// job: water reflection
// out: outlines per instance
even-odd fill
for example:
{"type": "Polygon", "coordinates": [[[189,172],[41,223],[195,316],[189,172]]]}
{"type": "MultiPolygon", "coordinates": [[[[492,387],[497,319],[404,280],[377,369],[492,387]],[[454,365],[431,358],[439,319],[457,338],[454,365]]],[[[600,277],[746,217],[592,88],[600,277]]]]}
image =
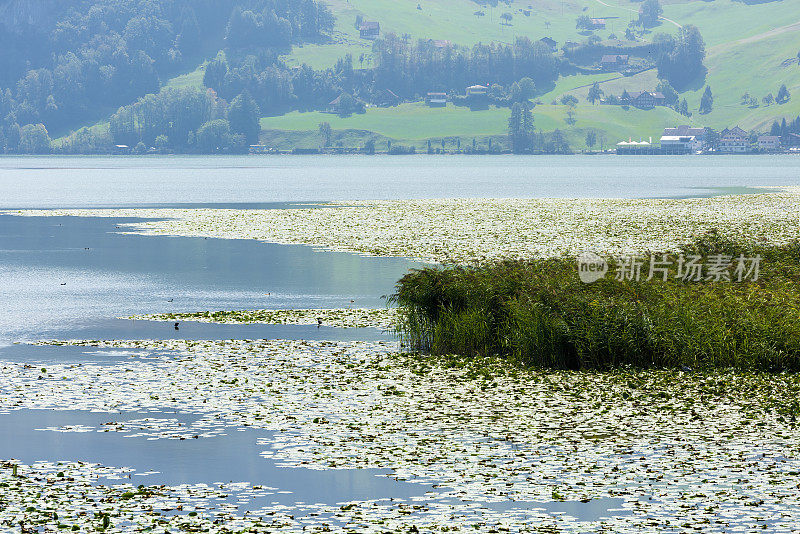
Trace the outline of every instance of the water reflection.
{"type": "MultiPolygon", "coordinates": [[[[261,502],[251,501],[252,510],[273,502],[291,504],[300,501],[334,504],[345,501],[390,498],[408,498],[431,490],[428,486],[398,482],[385,476],[390,471],[370,469],[310,470],[277,467],[274,461],[258,455],[265,447],[257,444],[257,438],[270,435],[270,431],[250,429],[227,429],[226,434],[196,439],[150,439],[103,431],[103,425],[110,422],[123,423],[144,418],[175,419],[189,427],[198,417],[171,411],[154,411],[118,414],[71,411],[20,410],[0,415],[0,458],[16,458],[28,464],[41,460],[54,461],[82,461],[118,467],[131,467],[137,472],[127,482],[138,485],[245,482],[279,488],[261,502]],[[63,432],[36,429],[58,428],[68,425],[94,428],[87,432],[63,432]]],[[[107,483],[120,483],[120,481],[101,481],[107,483]]]]}
{"type": "MultiPolygon", "coordinates": [[[[159,339],[172,336],[155,325],[114,322],[113,318],[139,314],[244,309],[364,307],[381,307],[399,277],[418,264],[402,259],[361,257],[350,254],[315,250],[309,247],[278,245],[241,240],[116,235],[118,220],[85,218],[25,218],[0,215],[0,300],[6,309],[0,316],[0,345],[22,340],[87,337],[100,339],[153,336],[159,339]]],[[[242,337],[269,338],[306,334],[314,340],[327,331],[253,327],[240,328],[242,337]]],[[[180,335],[237,337],[236,329],[225,325],[187,326],[180,335]]],[[[335,339],[362,339],[358,333],[343,333],[335,339]]]]}

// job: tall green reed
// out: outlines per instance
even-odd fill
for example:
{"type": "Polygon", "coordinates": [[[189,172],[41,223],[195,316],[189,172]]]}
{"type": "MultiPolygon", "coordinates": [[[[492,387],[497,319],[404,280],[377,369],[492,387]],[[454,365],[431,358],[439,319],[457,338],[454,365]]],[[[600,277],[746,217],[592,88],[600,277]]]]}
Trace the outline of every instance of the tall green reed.
{"type": "Polygon", "coordinates": [[[476,267],[428,268],[410,272],[400,280],[391,299],[401,307],[402,320],[398,330],[401,339],[410,349],[437,354],[458,354],[472,356],[500,355],[526,366],[577,369],[611,369],[625,366],[646,367],[734,368],[776,371],[800,369],[800,244],[775,247],[762,244],[736,244],[711,232],[685,248],[684,253],[762,256],[762,271],[759,281],[737,282],[684,282],[679,280],[621,281],[606,279],[587,285],[579,280],[574,258],[527,261],[507,261],[476,267]]]}

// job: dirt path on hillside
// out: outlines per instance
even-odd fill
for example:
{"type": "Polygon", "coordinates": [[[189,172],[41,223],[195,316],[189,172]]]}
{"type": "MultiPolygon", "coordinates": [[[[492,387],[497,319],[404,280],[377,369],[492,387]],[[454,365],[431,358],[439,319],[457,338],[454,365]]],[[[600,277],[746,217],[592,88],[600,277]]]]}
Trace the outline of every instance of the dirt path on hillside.
{"type": "Polygon", "coordinates": [[[752,36],[742,39],[725,43],[709,48],[709,55],[715,55],[723,52],[735,46],[753,43],[766,39],[780,35],[787,32],[800,30],[800,21],[798,21],[788,25],[777,28],[752,36]]]}
{"type": "Polygon", "coordinates": [[[775,36],[776,36],[789,31],[800,30],[800,20],[791,24],[778,28],[753,36],[733,42],[736,44],[745,44],[755,42],[775,36]]]}

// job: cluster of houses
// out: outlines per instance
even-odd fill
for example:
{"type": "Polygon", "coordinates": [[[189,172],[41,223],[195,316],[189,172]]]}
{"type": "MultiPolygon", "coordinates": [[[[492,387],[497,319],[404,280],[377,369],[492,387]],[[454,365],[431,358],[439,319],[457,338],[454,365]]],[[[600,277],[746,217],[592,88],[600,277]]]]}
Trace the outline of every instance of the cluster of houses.
{"type": "MultiPolygon", "coordinates": [[[[486,103],[489,92],[489,87],[485,85],[473,85],[466,88],[464,97],[453,97],[454,99],[459,98],[465,98],[467,103],[486,103]]],[[[427,92],[425,100],[428,107],[445,107],[449,97],[447,92],[427,92]]]]}
{"type": "Polygon", "coordinates": [[[780,136],[768,135],[758,135],[754,142],[751,135],[740,127],[726,128],[720,132],[714,148],[710,145],[709,130],[705,128],[683,125],[672,128],[665,128],[658,145],[653,144],[652,138],[647,141],[635,141],[631,139],[616,144],[616,154],[683,154],[706,153],[739,154],[743,153],[764,152],[774,153],[783,151],[794,152],[800,152],[800,135],[791,133],[784,140],[780,136]]]}
{"type": "Polygon", "coordinates": [[[604,18],[591,18],[590,21],[590,25],[589,29],[594,30],[605,29],[606,27],[606,19],[604,18]]]}
{"type": "Polygon", "coordinates": [[[667,105],[666,97],[663,93],[656,91],[624,91],[620,96],[610,96],[600,100],[600,104],[611,105],[626,105],[636,107],[642,109],[651,109],[657,106],[663,106],[667,105]]]}

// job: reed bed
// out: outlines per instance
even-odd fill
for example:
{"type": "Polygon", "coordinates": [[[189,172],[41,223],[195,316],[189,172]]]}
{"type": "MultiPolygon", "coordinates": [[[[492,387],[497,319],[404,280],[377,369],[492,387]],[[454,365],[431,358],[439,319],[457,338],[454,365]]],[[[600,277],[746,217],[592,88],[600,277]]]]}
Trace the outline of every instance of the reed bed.
{"type": "Polygon", "coordinates": [[[523,366],[568,369],[615,369],[620,367],[713,369],[728,368],[767,371],[799,371],[800,363],[800,242],[782,245],[738,244],[711,231],[683,249],[685,253],[762,256],[760,279],[740,282],[685,282],[676,278],[634,281],[605,278],[589,285],[580,281],[575,258],[498,262],[475,267],[427,268],[410,272],[398,282],[393,299],[401,308],[398,332],[406,347],[436,355],[503,356],[523,366]]]}

